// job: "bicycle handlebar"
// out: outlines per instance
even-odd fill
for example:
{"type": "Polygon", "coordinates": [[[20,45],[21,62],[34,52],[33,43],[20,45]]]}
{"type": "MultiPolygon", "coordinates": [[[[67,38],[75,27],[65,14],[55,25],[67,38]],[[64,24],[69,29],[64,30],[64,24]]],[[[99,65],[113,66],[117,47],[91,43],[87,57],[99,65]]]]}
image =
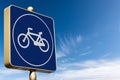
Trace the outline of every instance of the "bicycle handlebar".
{"type": "Polygon", "coordinates": [[[30,30],[34,30],[32,28],[28,28],[28,32],[30,30]]]}

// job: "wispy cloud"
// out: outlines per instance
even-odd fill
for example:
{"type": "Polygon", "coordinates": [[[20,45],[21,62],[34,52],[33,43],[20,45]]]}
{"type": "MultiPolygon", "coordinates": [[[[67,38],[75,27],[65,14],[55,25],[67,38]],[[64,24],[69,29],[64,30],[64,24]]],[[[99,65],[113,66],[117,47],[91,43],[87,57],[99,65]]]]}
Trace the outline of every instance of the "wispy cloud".
{"type": "Polygon", "coordinates": [[[93,53],[92,48],[89,46],[88,46],[80,52],[80,56],[83,56],[93,53]]]}
{"type": "Polygon", "coordinates": [[[111,56],[111,54],[115,54],[111,52],[107,52],[109,53],[106,53],[101,57],[104,58],[111,56]]]}
{"type": "Polygon", "coordinates": [[[73,49],[74,48],[79,46],[76,45],[80,45],[80,44],[82,40],[82,38],[80,34],[76,36],[62,36],[62,39],[61,37],[57,40],[59,40],[59,45],[57,49],[57,57],[59,58],[64,57],[71,53],[72,53],[73,49]]]}
{"type": "Polygon", "coordinates": [[[75,41],[80,42],[82,41],[82,39],[81,35],[79,35],[75,38],[78,40],[75,41]]]}
{"type": "Polygon", "coordinates": [[[61,58],[68,56],[74,53],[74,55],[83,56],[93,53],[93,50],[92,52],[91,46],[87,46],[86,48],[80,47],[82,44],[83,41],[84,43],[83,39],[84,40],[82,36],[79,34],[78,35],[74,36],[76,35],[63,36],[58,38],[59,43],[57,49],[57,57],[58,59],[61,58]]]}
{"type": "Polygon", "coordinates": [[[79,56],[84,56],[92,53],[92,51],[87,51],[79,54],[81,55],[79,56]]]}

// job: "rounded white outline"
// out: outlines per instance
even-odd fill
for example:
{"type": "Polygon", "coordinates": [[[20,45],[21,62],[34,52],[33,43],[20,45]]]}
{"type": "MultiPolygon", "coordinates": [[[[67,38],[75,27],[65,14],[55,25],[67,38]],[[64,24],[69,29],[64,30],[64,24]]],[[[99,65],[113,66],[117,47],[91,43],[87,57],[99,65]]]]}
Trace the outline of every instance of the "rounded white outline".
{"type": "Polygon", "coordinates": [[[18,54],[23,61],[32,66],[40,67],[41,66],[45,65],[47,62],[48,64],[48,62],[51,58],[53,54],[53,38],[48,26],[47,25],[42,19],[35,15],[31,14],[24,14],[19,17],[18,18],[15,22],[13,26],[12,33],[12,37],[14,46],[18,54]],[[27,15],[33,16],[37,18],[43,22],[43,23],[47,28],[50,34],[52,42],[52,49],[50,57],[46,60],[47,61],[43,63],[38,65],[33,64],[29,62],[22,57],[17,49],[14,39],[14,32],[15,26],[19,19],[25,16],[29,16],[27,15]]]}
{"type": "Polygon", "coordinates": [[[26,34],[22,33],[18,35],[17,39],[19,46],[23,48],[27,48],[30,44],[30,40],[29,40],[28,36],[26,37],[26,36],[26,34]],[[20,42],[20,37],[23,36],[24,36],[28,41],[27,45],[23,46],[20,42]]]}
{"type": "Polygon", "coordinates": [[[40,50],[43,52],[47,52],[49,49],[49,45],[48,41],[44,38],[42,38],[42,42],[43,40],[46,41],[48,48],[46,50],[42,49],[42,46],[39,46],[40,50]]]}

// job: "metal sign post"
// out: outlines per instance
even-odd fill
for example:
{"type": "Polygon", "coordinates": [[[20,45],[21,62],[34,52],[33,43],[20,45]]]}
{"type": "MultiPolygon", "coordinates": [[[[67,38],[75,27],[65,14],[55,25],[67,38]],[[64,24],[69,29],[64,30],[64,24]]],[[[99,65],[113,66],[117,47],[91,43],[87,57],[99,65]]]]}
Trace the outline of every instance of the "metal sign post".
{"type": "MultiPolygon", "coordinates": [[[[37,80],[37,78],[36,71],[30,71],[29,76],[29,80],[37,80]]],[[[27,9],[27,10],[32,12],[34,9],[33,7],[29,6],[27,9]]]]}
{"type": "Polygon", "coordinates": [[[37,80],[37,76],[35,71],[30,71],[29,78],[29,80],[37,80]]]}

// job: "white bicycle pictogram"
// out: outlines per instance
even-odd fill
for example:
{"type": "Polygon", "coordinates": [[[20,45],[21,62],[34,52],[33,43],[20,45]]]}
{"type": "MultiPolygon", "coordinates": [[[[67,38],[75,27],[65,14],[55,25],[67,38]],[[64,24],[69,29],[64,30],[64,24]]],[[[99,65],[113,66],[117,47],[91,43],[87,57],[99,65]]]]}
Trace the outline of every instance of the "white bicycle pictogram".
{"type": "Polygon", "coordinates": [[[28,47],[30,44],[30,38],[32,40],[34,45],[39,47],[42,52],[47,52],[49,49],[49,45],[48,41],[44,38],[42,38],[41,34],[42,36],[42,32],[39,32],[39,34],[36,34],[29,31],[34,30],[31,28],[26,29],[28,30],[26,34],[25,33],[21,33],[19,34],[17,39],[18,43],[20,46],[20,47],[24,48],[28,48],[28,47]],[[36,40],[31,36],[35,36],[38,38],[36,40]],[[44,50],[44,47],[48,47],[46,48],[44,50]],[[24,45],[24,43],[25,43],[25,44],[24,45]]]}

